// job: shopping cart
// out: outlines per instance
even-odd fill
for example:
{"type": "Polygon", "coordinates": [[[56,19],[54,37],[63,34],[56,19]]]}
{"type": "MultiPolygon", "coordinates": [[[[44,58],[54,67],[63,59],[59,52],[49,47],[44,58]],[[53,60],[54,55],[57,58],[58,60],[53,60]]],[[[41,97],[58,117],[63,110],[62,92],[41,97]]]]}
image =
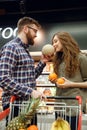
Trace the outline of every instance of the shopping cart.
{"type": "MultiPolygon", "coordinates": [[[[79,96],[73,97],[57,96],[50,96],[52,97],[48,97],[46,98],[51,99],[51,102],[46,102],[46,106],[48,106],[48,112],[46,112],[46,114],[43,118],[43,115],[42,116],[42,120],[40,115],[40,121],[42,121],[42,123],[40,122],[42,125],[43,123],[43,119],[44,118],[44,122],[45,122],[43,126],[43,127],[47,125],[47,126],[46,130],[50,129],[48,130],[50,130],[52,123],[53,122],[58,118],[63,118],[61,119],[67,120],[67,110],[68,112],[68,121],[71,127],[72,119],[71,117],[73,112],[74,112],[74,116],[76,116],[76,118],[74,118],[74,124],[75,122],[74,127],[75,125],[74,130],[81,130],[82,122],[82,112],[81,108],[82,104],[82,98],[79,96]],[[73,106],[72,104],[72,106],[65,103],[66,101],[67,100],[76,100],[78,103],[78,105],[73,106]],[[61,100],[62,98],[64,101],[65,102],[60,102],[57,100],[61,100]],[[51,106],[51,111],[49,111],[49,109],[51,106]],[[53,111],[52,109],[53,106],[53,111]],[[53,102],[52,100],[53,98],[53,102]],[[48,118],[47,116],[48,114],[48,118]]],[[[44,127],[43,130],[45,129],[44,127]]]]}
{"type": "MultiPolygon", "coordinates": [[[[6,117],[10,115],[10,107],[5,110],[2,110],[0,113],[0,130],[5,130],[6,122],[6,117]]],[[[10,104],[11,104],[15,101],[16,97],[14,96],[12,96],[10,100],[10,104]]],[[[2,101],[0,99],[0,101],[2,105],[2,101]]]]}
{"type": "MultiPolygon", "coordinates": [[[[75,130],[81,130],[82,122],[82,112],[81,110],[82,100],[80,96],[73,97],[69,97],[53,96],[49,96],[51,97],[47,97],[47,102],[46,100],[43,104],[42,102],[40,106],[37,110],[36,114],[37,118],[37,122],[38,130],[50,130],[51,128],[52,123],[58,118],[60,117],[65,120],[67,120],[67,110],[68,108],[69,117],[68,121],[71,126],[72,119],[71,116],[73,111],[74,111],[76,118],[74,121],[75,123],[75,130]],[[77,100],[78,104],[77,106],[72,106],[66,105],[66,101],[64,102],[58,102],[56,101],[61,99],[68,100],[77,100]]],[[[27,104],[27,101],[22,101],[24,102],[19,101],[17,102],[15,97],[13,96],[10,101],[10,107],[4,111],[3,110],[0,114],[0,120],[2,120],[6,118],[7,115],[9,117],[9,121],[12,120],[14,113],[13,115],[14,111],[14,107],[17,106],[18,106],[18,115],[20,115],[21,111],[24,111],[27,104]]],[[[5,129],[0,129],[0,130],[4,130],[5,129]]],[[[34,122],[33,122],[34,124],[36,123],[34,122]]],[[[35,121],[34,119],[33,121],[35,121]]],[[[29,104],[29,101],[28,102],[29,104]]]]}

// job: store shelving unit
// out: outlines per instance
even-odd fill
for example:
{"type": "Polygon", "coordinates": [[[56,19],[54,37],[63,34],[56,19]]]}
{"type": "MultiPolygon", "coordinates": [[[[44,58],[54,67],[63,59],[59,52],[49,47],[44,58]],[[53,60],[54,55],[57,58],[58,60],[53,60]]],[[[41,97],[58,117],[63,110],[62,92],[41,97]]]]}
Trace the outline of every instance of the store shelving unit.
{"type": "MultiPolygon", "coordinates": [[[[49,63],[48,61],[42,73],[36,80],[36,85],[37,89],[41,90],[39,91],[44,91],[45,89],[49,89],[51,91],[52,95],[55,95],[56,89],[55,84],[51,83],[48,79],[49,74],[53,71],[53,65],[51,61],[49,63]]],[[[31,55],[35,61],[35,65],[36,67],[41,57],[41,53],[43,52],[40,51],[38,52],[30,52],[31,55]]]]}

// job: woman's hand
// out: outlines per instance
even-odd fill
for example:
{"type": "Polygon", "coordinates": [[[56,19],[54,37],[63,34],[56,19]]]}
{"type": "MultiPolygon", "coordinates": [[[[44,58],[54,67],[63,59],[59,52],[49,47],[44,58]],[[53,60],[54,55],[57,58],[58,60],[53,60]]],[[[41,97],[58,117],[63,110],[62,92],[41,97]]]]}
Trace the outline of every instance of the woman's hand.
{"type": "Polygon", "coordinates": [[[62,88],[87,88],[87,81],[83,82],[74,82],[67,79],[63,77],[61,77],[65,80],[63,84],[58,84],[58,82],[56,82],[57,87],[62,88]]]}
{"type": "Polygon", "coordinates": [[[62,84],[58,84],[58,82],[56,82],[57,87],[62,88],[68,88],[72,87],[74,82],[73,82],[69,80],[64,77],[60,77],[63,79],[64,79],[64,83],[62,84]]]}

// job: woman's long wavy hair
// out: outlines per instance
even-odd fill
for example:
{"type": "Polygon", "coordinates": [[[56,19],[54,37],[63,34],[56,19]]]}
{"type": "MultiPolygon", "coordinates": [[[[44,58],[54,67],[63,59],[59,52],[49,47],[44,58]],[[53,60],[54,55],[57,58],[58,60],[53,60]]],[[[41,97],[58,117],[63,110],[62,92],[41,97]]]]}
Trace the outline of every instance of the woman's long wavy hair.
{"type": "Polygon", "coordinates": [[[77,43],[74,39],[69,33],[65,32],[58,32],[55,34],[54,35],[52,39],[52,43],[55,36],[57,36],[62,45],[63,49],[63,51],[61,52],[56,52],[56,53],[53,60],[54,68],[54,72],[58,74],[58,72],[59,66],[62,61],[64,61],[65,65],[65,73],[68,77],[72,77],[75,73],[78,68],[79,68],[79,64],[78,55],[80,51],[80,49],[77,43]]]}

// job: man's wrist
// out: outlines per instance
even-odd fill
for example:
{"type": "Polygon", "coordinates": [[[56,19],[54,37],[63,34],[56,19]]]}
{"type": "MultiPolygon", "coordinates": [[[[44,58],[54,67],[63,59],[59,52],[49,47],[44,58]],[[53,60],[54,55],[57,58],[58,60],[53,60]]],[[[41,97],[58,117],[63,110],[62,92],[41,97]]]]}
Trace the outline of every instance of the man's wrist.
{"type": "Polygon", "coordinates": [[[47,63],[42,60],[39,61],[43,64],[43,66],[47,65],[45,64],[47,63]]]}
{"type": "Polygon", "coordinates": [[[33,91],[33,89],[29,88],[27,92],[27,93],[31,94],[33,91]]]}

